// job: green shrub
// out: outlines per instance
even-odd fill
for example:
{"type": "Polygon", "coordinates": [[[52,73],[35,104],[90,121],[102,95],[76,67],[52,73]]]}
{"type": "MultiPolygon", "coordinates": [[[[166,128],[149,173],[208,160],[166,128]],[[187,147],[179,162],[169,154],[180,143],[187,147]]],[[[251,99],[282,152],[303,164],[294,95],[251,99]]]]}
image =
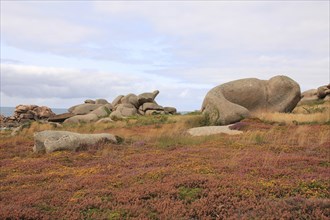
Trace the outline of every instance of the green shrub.
{"type": "Polygon", "coordinates": [[[186,125],[189,127],[198,127],[209,126],[211,125],[210,118],[209,114],[198,114],[200,115],[195,115],[195,117],[191,118],[192,119],[186,121],[186,125]]]}
{"type": "Polygon", "coordinates": [[[194,201],[199,198],[200,198],[202,190],[202,188],[197,188],[199,187],[193,188],[191,188],[182,186],[178,188],[179,192],[179,199],[184,200],[189,203],[193,202],[194,201]]]}

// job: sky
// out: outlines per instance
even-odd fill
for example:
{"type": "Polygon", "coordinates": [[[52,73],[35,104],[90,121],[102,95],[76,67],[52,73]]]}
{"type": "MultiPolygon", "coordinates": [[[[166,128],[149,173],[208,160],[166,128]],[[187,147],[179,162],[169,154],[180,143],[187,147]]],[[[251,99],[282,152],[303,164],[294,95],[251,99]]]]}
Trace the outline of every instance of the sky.
{"type": "Polygon", "coordinates": [[[29,104],[44,105],[55,108],[66,108],[81,103],[86,99],[105,98],[110,102],[119,95],[136,94],[160,90],[156,100],[160,105],[176,107],[180,111],[199,110],[207,92],[215,86],[234,80],[245,78],[268,79],[276,75],[286,75],[299,83],[302,91],[315,88],[329,83],[330,79],[329,67],[330,63],[329,52],[330,33],[329,1],[161,1],[18,1],[1,0],[1,83],[0,106],[16,106],[20,104],[29,104]]]}

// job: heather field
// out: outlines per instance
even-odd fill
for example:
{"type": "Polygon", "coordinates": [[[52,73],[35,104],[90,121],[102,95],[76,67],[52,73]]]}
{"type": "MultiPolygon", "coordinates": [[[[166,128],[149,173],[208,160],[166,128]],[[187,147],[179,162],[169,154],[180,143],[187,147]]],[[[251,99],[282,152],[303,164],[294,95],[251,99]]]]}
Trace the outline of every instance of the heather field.
{"type": "Polygon", "coordinates": [[[330,116],[329,102],[297,107],[293,114],[275,114],[259,113],[252,119],[245,119],[234,126],[245,133],[231,136],[223,134],[203,137],[192,137],[185,132],[189,128],[208,124],[207,119],[198,114],[185,115],[136,117],[110,123],[96,124],[67,125],[62,128],[54,128],[50,125],[35,122],[25,128],[16,136],[12,137],[9,132],[2,132],[0,143],[0,219],[330,219],[330,116]],[[99,143],[87,149],[83,146],[76,152],[61,151],[48,154],[36,154],[32,152],[34,132],[49,129],[65,130],[83,133],[111,133],[123,138],[120,144],[99,143]]]}

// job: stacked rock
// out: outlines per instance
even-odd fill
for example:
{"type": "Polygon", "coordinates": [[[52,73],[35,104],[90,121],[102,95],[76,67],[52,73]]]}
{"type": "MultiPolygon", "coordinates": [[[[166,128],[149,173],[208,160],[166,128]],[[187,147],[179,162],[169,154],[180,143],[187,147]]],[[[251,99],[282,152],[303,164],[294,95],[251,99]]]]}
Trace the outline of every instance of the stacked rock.
{"type": "MultiPolygon", "coordinates": [[[[100,118],[109,116],[113,108],[111,103],[104,99],[99,99],[93,100],[89,99],[84,101],[84,104],[81,104],[73,106],[68,109],[69,113],[58,115],[58,117],[65,120],[64,122],[67,123],[91,122],[93,122],[97,121],[100,118]]],[[[51,122],[54,119],[50,119],[51,122]]]]}
{"type": "Polygon", "coordinates": [[[303,104],[312,101],[324,100],[325,101],[330,100],[330,84],[322,86],[318,87],[320,88],[315,89],[311,89],[306,91],[301,94],[301,100],[299,104],[303,104]]]}
{"type": "Polygon", "coordinates": [[[175,114],[177,110],[173,107],[164,107],[159,105],[155,100],[156,97],[159,93],[158,89],[151,93],[143,93],[139,95],[131,94],[124,96],[118,96],[112,103],[114,110],[110,115],[112,119],[125,117],[135,115],[144,115],[167,114],[175,114]]]}
{"type": "Polygon", "coordinates": [[[19,105],[15,107],[14,115],[8,118],[15,120],[19,122],[22,122],[30,120],[45,120],[55,115],[55,114],[50,108],[46,106],[28,105],[19,105]]]}
{"type": "Polygon", "coordinates": [[[0,117],[0,127],[3,128],[7,128],[18,127],[23,123],[30,121],[38,121],[43,120],[41,121],[46,121],[51,117],[55,116],[55,114],[50,108],[45,106],[29,105],[19,105],[15,107],[14,113],[12,116],[6,117],[2,115],[0,117]]]}
{"type": "MultiPolygon", "coordinates": [[[[136,115],[143,115],[166,114],[175,114],[177,110],[173,107],[165,107],[158,105],[155,99],[159,92],[157,89],[156,91],[149,93],[144,93],[137,95],[131,93],[125,96],[124,95],[120,95],[114,99],[110,104],[106,99],[102,99],[90,100],[92,99],[85,100],[84,104],[76,105],[68,109],[69,113],[56,116],[62,118],[67,117],[64,122],[67,123],[92,122],[98,121],[100,118],[109,117],[114,120],[136,115]]],[[[52,117],[49,121],[53,121],[52,117]]]]}

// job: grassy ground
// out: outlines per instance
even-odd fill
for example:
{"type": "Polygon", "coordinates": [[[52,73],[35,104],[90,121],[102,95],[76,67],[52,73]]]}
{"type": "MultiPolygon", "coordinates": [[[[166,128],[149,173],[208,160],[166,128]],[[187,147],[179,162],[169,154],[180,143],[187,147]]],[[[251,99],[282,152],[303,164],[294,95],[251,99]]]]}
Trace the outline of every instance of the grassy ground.
{"type": "Polygon", "coordinates": [[[191,137],[185,133],[185,129],[206,123],[201,115],[139,117],[107,124],[66,126],[60,129],[86,133],[97,133],[106,132],[125,137],[124,141],[118,145],[100,143],[85,151],[71,152],[56,152],[49,154],[36,154],[32,152],[34,132],[53,128],[49,125],[34,123],[13,138],[2,132],[0,142],[0,219],[162,219],[330,219],[330,131],[328,107],[329,103],[318,103],[310,106],[297,107],[294,114],[267,114],[259,115],[259,119],[246,119],[235,126],[246,132],[238,136],[216,135],[205,137],[191,137]],[[302,112],[303,108],[325,108],[314,112],[302,112]]]}

